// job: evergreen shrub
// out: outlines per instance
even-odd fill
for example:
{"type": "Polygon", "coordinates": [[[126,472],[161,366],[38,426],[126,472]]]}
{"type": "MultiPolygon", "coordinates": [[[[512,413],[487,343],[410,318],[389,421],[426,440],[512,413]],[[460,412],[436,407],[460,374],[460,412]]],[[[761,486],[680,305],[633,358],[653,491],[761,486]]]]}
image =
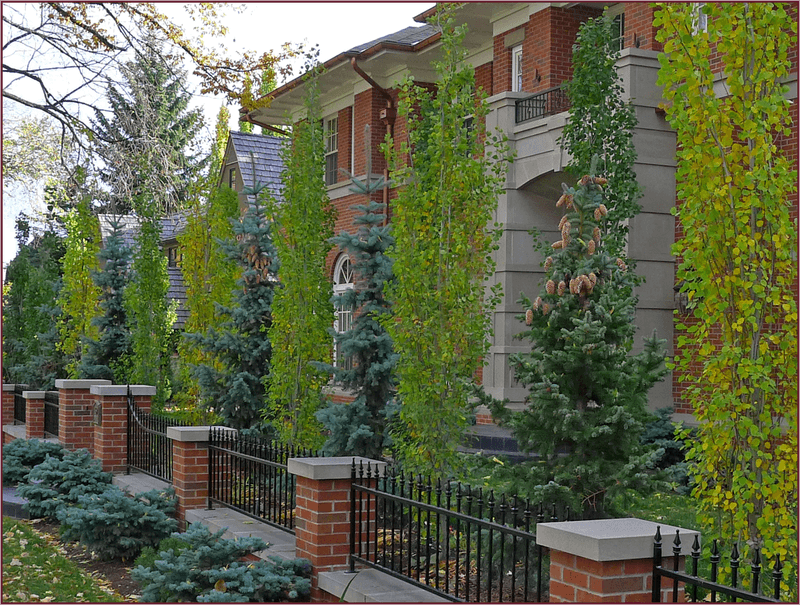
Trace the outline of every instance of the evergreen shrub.
{"type": "Polygon", "coordinates": [[[678,425],[671,420],[672,407],[667,407],[656,410],[654,418],[645,425],[641,438],[642,444],[651,446],[655,448],[654,468],[660,471],[660,475],[680,494],[686,494],[690,492],[688,470],[684,454],[686,440],[678,437],[678,425]]]}
{"type": "Polygon", "coordinates": [[[4,485],[14,485],[27,482],[28,475],[32,469],[46,460],[48,456],[58,459],[62,459],[66,451],[61,444],[47,441],[32,439],[17,439],[3,446],[2,466],[3,476],[2,481],[4,485]]]}
{"type": "Polygon", "coordinates": [[[286,561],[273,556],[270,561],[244,562],[240,560],[244,556],[266,548],[267,544],[259,538],[222,539],[223,530],[213,534],[204,526],[195,523],[185,534],[173,534],[173,538],[178,538],[188,545],[183,548],[173,542],[164,542],[151,566],[139,565],[132,570],[131,577],[141,585],[141,601],[146,602],[188,601],[205,602],[263,602],[308,601],[310,597],[310,585],[311,565],[307,560],[301,559],[286,561]]]}
{"type": "Polygon", "coordinates": [[[82,449],[66,453],[63,458],[47,457],[45,461],[33,468],[28,475],[28,483],[18,487],[18,494],[27,500],[25,507],[32,518],[55,518],[59,509],[64,505],[75,504],[81,496],[102,493],[107,489],[113,479],[111,473],[102,471],[100,462],[93,459],[86,449],[82,449]]]}
{"type": "Polygon", "coordinates": [[[76,506],[64,507],[57,511],[57,516],[62,525],[62,538],[66,540],[78,540],[103,559],[133,560],[145,546],[154,546],[177,529],[177,520],[173,517],[177,502],[172,488],[166,491],[153,490],[130,497],[117,487],[112,486],[100,494],[92,494],[79,497],[76,506]]]}

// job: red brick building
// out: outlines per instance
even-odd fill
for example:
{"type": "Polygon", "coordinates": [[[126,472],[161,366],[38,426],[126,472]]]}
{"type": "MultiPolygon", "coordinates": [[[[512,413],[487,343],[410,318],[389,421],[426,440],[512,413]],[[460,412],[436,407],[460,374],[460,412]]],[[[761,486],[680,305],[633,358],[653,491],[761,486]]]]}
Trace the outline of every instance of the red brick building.
{"type": "MultiPolygon", "coordinates": [[[[542,279],[541,260],[533,251],[530,230],[536,228],[549,238],[560,216],[553,202],[559,197],[568,157],[556,142],[565,123],[567,106],[557,87],[572,77],[572,46],[581,23],[607,7],[618,31],[621,52],[618,67],[625,91],[635,109],[638,122],[634,137],[638,158],[634,168],[643,191],[642,212],[631,220],[627,254],[637,261],[637,272],[647,280],[638,290],[636,349],[641,346],[641,338],[656,329],[660,337],[674,343],[673,313],[677,303],[673,288],[675,264],[670,245],[679,234],[671,210],[676,202],[675,173],[675,137],[658,106],[663,100],[656,82],[660,44],[656,41],[652,5],[640,2],[600,3],[467,3],[457,11],[457,20],[469,26],[465,43],[478,85],[487,93],[490,110],[486,126],[504,131],[517,157],[509,170],[505,191],[498,200],[497,219],[503,226],[494,281],[502,285],[504,296],[493,317],[494,336],[482,378],[487,392],[520,407],[528,390],[517,384],[507,359],[527,346],[513,338],[523,327],[515,316],[523,311],[516,301],[521,291],[534,296],[542,279]]],[[[417,25],[356,47],[326,61],[320,87],[326,137],[328,192],[339,213],[336,232],[353,229],[353,204],[361,201],[350,193],[345,170],[363,179],[366,169],[364,132],[370,132],[372,174],[383,175],[387,166],[379,147],[388,131],[400,140],[405,129],[395,112],[399,82],[409,74],[418,84],[433,83],[436,77],[431,65],[440,50],[439,33],[430,25],[417,25]]],[[[279,126],[302,119],[303,82],[298,77],[271,93],[271,107],[242,114],[256,124],[279,126]]],[[[677,405],[678,412],[691,412],[680,406],[679,392],[670,378],[650,391],[650,409],[677,405]]],[[[336,249],[328,257],[333,287],[347,287],[340,282],[346,262],[336,249]]],[[[797,156],[796,136],[780,142],[793,159],[797,156]]],[[[796,74],[789,84],[792,98],[797,96],[796,74]]],[[[414,19],[423,24],[433,9],[414,19]]],[[[382,196],[390,202],[393,192],[387,189],[382,196]]]]}

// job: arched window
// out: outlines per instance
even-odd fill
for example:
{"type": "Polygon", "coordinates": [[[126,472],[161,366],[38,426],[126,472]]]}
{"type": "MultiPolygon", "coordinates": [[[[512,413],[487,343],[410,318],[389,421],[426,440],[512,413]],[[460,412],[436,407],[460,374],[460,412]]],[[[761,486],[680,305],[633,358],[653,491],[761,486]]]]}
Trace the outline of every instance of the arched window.
{"type": "MultiPolygon", "coordinates": [[[[348,255],[344,254],[337,260],[334,270],[333,289],[334,295],[339,295],[349,290],[354,288],[352,265],[348,255]]],[[[336,308],[335,313],[334,330],[338,333],[342,333],[350,330],[352,323],[353,308],[349,307],[343,308],[336,308]]],[[[352,368],[352,359],[344,357],[341,352],[339,343],[336,343],[334,350],[334,357],[333,364],[338,368],[347,370],[352,368]]]]}

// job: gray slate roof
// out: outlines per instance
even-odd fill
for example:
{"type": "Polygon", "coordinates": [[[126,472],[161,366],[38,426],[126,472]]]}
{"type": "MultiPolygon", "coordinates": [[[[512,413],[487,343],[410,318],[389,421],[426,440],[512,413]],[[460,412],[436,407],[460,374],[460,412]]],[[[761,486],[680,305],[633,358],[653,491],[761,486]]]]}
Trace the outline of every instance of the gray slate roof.
{"type": "Polygon", "coordinates": [[[230,136],[243,181],[246,187],[252,187],[254,182],[253,166],[255,166],[255,181],[266,184],[270,193],[278,199],[280,198],[283,186],[281,176],[283,169],[283,164],[280,154],[281,149],[286,139],[258,134],[231,131],[230,136]]]}
{"type": "MultiPolygon", "coordinates": [[[[177,320],[172,326],[176,329],[182,329],[188,316],[188,311],[186,307],[186,289],[181,270],[176,267],[168,267],[169,285],[167,299],[178,302],[177,312],[177,320]]],[[[135,248],[135,240],[140,224],[138,217],[127,215],[120,217],[115,217],[111,215],[98,215],[103,243],[112,235],[112,222],[115,218],[123,227],[122,236],[124,244],[130,248],[135,248]]],[[[162,244],[176,238],[186,227],[186,217],[183,211],[161,218],[161,240],[162,244]]]]}
{"type": "Polygon", "coordinates": [[[360,53],[380,43],[391,43],[405,45],[411,47],[425,40],[439,31],[436,27],[429,25],[424,25],[420,26],[409,26],[404,29],[363,44],[354,47],[347,52],[352,53],[360,53]]]}

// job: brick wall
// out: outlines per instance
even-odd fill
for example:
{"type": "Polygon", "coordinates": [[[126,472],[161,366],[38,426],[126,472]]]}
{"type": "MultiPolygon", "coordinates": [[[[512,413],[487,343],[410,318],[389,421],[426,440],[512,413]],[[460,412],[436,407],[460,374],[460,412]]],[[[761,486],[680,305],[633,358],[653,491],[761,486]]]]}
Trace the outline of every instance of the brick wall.
{"type": "Polygon", "coordinates": [[[640,2],[626,2],[624,8],[624,48],[637,47],[644,50],[653,50],[659,52],[663,51],[663,45],[655,40],[656,29],[653,25],[653,14],[654,10],[651,4],[640,2]]]}
{"type": "Polygon", "coordinates": [[[487,97],[493,95],[493,62],[488,62],[475,68],[475,79],[476,89],[484,91],[487,97]]]}

